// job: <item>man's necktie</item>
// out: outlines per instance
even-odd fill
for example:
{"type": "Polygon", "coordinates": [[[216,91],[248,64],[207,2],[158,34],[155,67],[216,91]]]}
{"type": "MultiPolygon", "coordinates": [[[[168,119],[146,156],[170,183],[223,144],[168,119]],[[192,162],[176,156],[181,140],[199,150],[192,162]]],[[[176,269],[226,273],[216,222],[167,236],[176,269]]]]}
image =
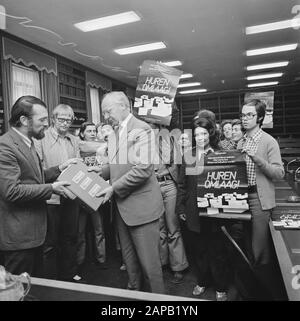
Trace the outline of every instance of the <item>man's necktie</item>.
{"type": "Polygon", "coordinates": [[[33,142],[32,143],[30,149],[31,152],[36,164],[38,171],[42,177],[42,175],[40,165],[40,163],[39,158],[37,153],[33,142]]]}

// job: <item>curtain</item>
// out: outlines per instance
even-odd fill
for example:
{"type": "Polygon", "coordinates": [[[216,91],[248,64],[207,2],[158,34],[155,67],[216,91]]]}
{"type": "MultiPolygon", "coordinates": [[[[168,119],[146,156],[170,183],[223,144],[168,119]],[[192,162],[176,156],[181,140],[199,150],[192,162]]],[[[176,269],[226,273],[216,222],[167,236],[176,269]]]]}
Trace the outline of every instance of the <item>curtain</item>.
{"type": "Polygon", "coordinates": [[[31,95],[41,99],[40,81],[39,72],[25,67],[13,64],[12,67],[12,104],[20,97],[26,95],[31,95]]]}
{"type": "Polygon", "coordinates": [[[8,59],[3,61],[3,78],[4,82],[3,91],[4,109],[5,123],[5,131],[9,130],[8,129],[8,123],[10,116],[10,112],[12,105],[12,63],[11,59],[8,59]]]}
{"type": "Polygon", "coordinates": [[[92,121],[96,124],[98,124],[101,120],[100,104],[99,93],[98,89],[90,87],[90,101],[91,105],[92,121]]]}
{"type": "Polygon", "coordinates": [[[51,116],[53,109],[59,104],[58,85],[58,80],[55,74],[51,73],[47,73],[45,70],[41,72],[41,89],[42,99],[46,104],[48,108],[49,116],[51,116]]]}

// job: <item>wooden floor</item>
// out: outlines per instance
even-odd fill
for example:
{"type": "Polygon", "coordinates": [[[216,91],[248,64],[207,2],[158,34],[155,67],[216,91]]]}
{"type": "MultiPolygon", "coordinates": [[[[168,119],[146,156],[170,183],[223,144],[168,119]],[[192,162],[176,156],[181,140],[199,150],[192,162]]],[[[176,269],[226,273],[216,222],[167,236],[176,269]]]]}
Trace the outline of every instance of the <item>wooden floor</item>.
{"type": "MultiPolygon", "coordinates": [[[[100,269],[91,259],[91,254],[89,254],[82,270],[82,275],[88,284],[125,289],[127,285],[128,280],[126,271],[120,271],[121,261],[121,252],[117,250],[112,232],[106,233],[107,251],[107,263],[108,269],[100,269]]],[[[163,270],[166,292],[165,294],[186,297],[195,298],[192,293],[193,289],[196,284],[195,268],[191,254],[187,248],[187,254],[190,267],[185,271],[183,283],[177,284],[171,283],[172,277],[172,272],[167,268],[163,270]]],[[[198,298],[210,300],[215,300],[215,289],[209,288],[198,298]]],[[[228,293],[228,298],[233,301],[238,299],[238,293],[234,286],[230,286],[228,293]]],[[[109,229],[109,224],[105,222],[107,232],[109,229]]],[[[183,233],[184,239],[187,238],[183,228],[183,233]]]]}

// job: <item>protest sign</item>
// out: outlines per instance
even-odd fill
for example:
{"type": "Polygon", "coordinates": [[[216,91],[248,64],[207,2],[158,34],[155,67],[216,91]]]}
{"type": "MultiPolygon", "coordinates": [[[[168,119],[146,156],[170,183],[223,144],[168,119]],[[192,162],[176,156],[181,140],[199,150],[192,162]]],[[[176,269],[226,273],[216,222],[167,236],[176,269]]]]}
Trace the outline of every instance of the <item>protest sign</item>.
{"type": "Polygon", "coordinates": [[[147,60],[143,62],[140,70],[133,109],[137,116],[148,122],[156,123],[156,124],[169,126],[172,115],[172,106],[173,106],[177,88],[182,71],[176,69],[159,62],[147,60]]]}
{"type": "Polygon", "coordinates": [[[202,173],[198,176],[197,199],[198,207],[200,211],[200,216],[203,215],[207,216],[212,215],[215,217],[221,216],[219,217],[227,216],[225,214],[248,214],[246,219],[250,219],[249,215],[248,192],[248,188],[246,168],[246,163],[241,151],[220,151],[218,152],[211,153],[204,157],[204,168],[202,173]]]}

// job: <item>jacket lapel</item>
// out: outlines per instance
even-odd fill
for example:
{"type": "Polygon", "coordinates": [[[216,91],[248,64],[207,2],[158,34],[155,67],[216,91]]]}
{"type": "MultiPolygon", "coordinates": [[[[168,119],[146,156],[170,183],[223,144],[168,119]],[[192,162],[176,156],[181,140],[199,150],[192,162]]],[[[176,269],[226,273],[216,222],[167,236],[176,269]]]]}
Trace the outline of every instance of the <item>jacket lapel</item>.
{"type": "Polygon", "coordinates": [[[28,161],[28,162],[32,168],[37,177],[40,182],[42,182],[42,179],[41,172],[42,174],[40,161],[39,160],[40,168],[40,169],[37,168],[36,163],[30,150],[23,140],[22,139],[17,133],[12,130],[10,130],[10,136],[11,136],[13,140],[15,145],[18,149],[28,161]]]}

